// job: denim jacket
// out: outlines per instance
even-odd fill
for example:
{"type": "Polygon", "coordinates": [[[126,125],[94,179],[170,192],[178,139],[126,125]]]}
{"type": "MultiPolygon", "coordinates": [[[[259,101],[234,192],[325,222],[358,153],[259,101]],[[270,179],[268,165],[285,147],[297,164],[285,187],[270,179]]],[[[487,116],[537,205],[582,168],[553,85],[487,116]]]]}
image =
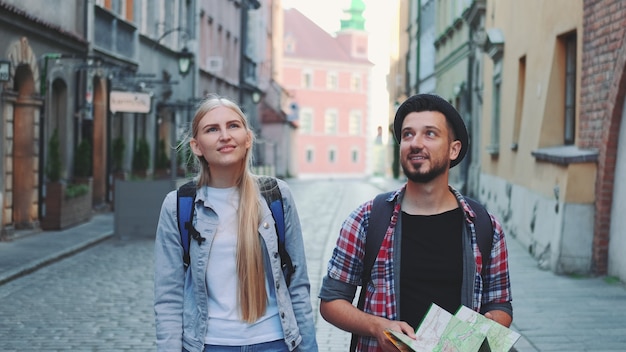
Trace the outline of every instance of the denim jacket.
{"type": "MultiPolygon", "coordinates": [[[[177,221],[176,208],[177,199],[175,191],[170,192],[165,198],[162,205],[156,233],[155,252],[155,304],[157,351],[182,351],[183,347],[190,352],[203,351],[208,320],[208,298],[206,278],[206,270],[219,269],[207,267],[209,251],[218,225],[218,217],[211,207],[211,202],[207,198],[206,187],[198,189],[195,204],[194,227],[206,240],[201,244],[192,239],[190,243],[190,267],[185,271],[183,264],[183,253],[177,221]]],[[[285,341],[290,351],[318,351],[310,294],[310,285],[308,277],[300,222],[290,190],[284,181],[278,180],[279,187],[283,197],[286,240],[286,248],[295,267],[289,288],[285,283],[281,268],[277,236],[271,211],[264,200],[260,202],[262,215],[258,231],[262,239],[261,244],[265,259],[264,261],[266,273],[275,287],[276,297],[285,341]]]]}

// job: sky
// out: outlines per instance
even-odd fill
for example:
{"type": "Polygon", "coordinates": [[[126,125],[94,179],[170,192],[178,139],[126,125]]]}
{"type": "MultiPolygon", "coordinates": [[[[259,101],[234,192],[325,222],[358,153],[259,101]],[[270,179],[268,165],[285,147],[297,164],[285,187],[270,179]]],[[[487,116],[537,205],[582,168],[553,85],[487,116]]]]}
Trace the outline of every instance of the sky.
{"type": "MultiPolygon", "coordinates": [[[[374,138],[377,126],[382,124],[385,134],[383,138],[387,139],[386,128],[388,121],[388,94],[386,86],[386,76],[389,70],[389,59],[391,48],[391,32],[398,0],[364,0],[366,7],[364,14],[366,31],[369,35],[369,60],[373,63],[371,85],[371,123],[369,127],[370,135],[374,138]]],[[[328,33],[333,34],[340,29],[340,20],[344,18],[344,10],[350,7],[351,0],[282,0],[283,8],[296,8],[328,33]]]]}

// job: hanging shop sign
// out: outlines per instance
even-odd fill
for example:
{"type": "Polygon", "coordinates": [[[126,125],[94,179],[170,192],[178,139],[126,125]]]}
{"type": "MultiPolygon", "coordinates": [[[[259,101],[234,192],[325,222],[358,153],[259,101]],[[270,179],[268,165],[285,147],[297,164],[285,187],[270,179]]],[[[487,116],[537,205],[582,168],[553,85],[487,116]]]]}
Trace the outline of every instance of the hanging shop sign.
{"type": "Polygon", "coordinates": [[[149,113],[151,106],[151,99],[150,94],[146,93],[137,92],[115,91],[111,91],[109,100],[111,112],[115,113],[117,112],[140,113],[149,113]]]}

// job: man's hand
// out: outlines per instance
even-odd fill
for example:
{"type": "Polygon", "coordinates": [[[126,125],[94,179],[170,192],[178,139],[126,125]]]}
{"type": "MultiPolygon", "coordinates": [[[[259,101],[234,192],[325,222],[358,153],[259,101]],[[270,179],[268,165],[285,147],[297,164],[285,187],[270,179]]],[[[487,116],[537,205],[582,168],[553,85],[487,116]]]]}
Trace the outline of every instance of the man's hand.
{"type": "Polygon", "coordinates": [[[388,319],[363,312],[346,300],[340,299],[330,301],[320,300],[320,311],[323,318],[330,323],[343,330],[363,336],[371,336],[376,338],[383,351],[388,352],[397,352],[398,350],[395,346],[386,336],[384,332],[386,329],[402,332],[411,338],[415,339],[414,329],[406,322],[388,320],[388,319]]]}
{"type": "Polygon", "coordinates": [[[407,349],[406,350],[396,347],[387,337],[384,332],[386,330],[391,330],[404,333],[410,338],[415,339],[414,329],[407,323],[403,321],[396,321],[388,320],[383,318],[379,318],[381,326],[377,330],[376,338],[380,347],[386,352],[395,352],[399,351],[403,352],[405,351],[409,352],[411,350],[407,349]]]}
{"type": "Polygon", "coordinates": [[[507,313],[503,311],[499,310],[491,310],[493,311],[486,312],[484,315],[485,317],[494,321],[508,328],[511,325],[512,321],[512,317],[507,313]]]}

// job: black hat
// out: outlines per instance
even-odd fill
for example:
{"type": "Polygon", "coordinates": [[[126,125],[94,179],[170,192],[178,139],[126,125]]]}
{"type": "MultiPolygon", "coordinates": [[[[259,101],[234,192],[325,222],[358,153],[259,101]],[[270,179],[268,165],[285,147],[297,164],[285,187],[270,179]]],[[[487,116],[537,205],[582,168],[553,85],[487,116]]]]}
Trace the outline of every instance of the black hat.
{"type": "Polygon", "coordinates": [[[397,110],[394,121],[394,135],[397,142],[400,143],[402,124],[405,117],[411,112],[434,111],[441,112],[452,126],[454,130],[456,137],[461,143],[461,149],[457,158],[450,163],[450,168],[456,166],[464,157],[467,152],[469,145],[469,139],[467,129],[462,118],[456,109],[447,101],[439,96],[431,94],[416,94],[404,101],[397,110]]]}

